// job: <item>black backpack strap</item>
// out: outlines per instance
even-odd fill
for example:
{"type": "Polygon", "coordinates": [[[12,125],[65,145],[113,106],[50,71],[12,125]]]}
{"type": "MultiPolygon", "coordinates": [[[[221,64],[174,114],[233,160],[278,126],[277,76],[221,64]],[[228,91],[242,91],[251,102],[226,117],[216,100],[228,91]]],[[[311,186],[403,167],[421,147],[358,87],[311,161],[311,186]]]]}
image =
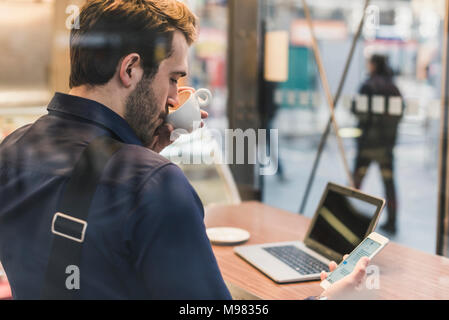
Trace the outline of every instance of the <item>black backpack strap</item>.
{"type": "Polygon", "coordinates": [[[83,152],[75,167],[73,172],[66,185],[59,207],[52,220],[51,232],[54,234],[53,241],[42,294],[42,299],[78,299],[79,288],[72,288],[66,283],[74,267],[78,269],[80,275],[82,274],[81,265],[81,255],[86,232],[89,210],[103,171],[107,163],[114,153],[121,149],[122,143],[106,136],[104,136],[93,140],[83,152]]]}

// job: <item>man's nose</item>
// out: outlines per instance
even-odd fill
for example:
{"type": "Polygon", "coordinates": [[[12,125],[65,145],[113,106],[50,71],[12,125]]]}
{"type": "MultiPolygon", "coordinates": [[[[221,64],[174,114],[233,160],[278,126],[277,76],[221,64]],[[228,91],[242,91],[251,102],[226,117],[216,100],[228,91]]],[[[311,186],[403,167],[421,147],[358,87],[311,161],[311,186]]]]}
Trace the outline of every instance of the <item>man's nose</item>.
{"type": "Polygon", "coordinates": [[[173,106],[174,106],[174,107],[179,105],[179,99],[177,93],[176,95],[168,98],[167,100],[167,104],[173,106]]]}

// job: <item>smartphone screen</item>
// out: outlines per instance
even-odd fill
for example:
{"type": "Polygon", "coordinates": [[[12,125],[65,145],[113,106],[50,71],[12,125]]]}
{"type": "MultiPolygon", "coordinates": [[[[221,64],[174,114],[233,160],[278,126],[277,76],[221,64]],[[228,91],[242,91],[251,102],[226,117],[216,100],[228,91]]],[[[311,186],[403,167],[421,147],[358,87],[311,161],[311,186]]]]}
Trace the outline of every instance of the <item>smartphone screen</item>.
{"type": "Polygon", "coordinates": [[[369,257],[383,244],[377,242],[370,238],[366,238],[334,271],[328,276],[326,280],[332,284],[338,281],[344,277],[350,274],[354,269],[358,261],[364,256],[369,257]]]}

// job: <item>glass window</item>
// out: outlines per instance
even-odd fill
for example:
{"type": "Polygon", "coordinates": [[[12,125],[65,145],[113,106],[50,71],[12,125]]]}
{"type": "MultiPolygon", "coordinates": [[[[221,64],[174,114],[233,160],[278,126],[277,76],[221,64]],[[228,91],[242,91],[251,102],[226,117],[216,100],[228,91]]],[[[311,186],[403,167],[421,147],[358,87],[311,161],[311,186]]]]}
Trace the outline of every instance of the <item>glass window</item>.
{"type": "MultiPolygon", "coordinates": [[[[380,221],[380,230],[397,242],[435,254],[437,213],[439,139],[441,98],[442,52],[444,17],[444,0],[438,1],[371,1],[366,11],[366,17],[361,34],[357,41],[341,93],[335,107],[336,120],[349,170],[356,187],[367,193],[387,199],[387,204],[380,221]]],[[[335,133],[332,128],[320,158],[307,201],[304,200],[312,168],[317,158],[318,145],[329,121],[330,113],[314,53],[302,1],[296,0],[286,1],[266,0],[263,18],[267,26],[267,32],[283,30],[289,33],[289,72],[287,81],[274,83],[272,127],[278,129],[280,134],[279,151],[281,167],[277,175],[265,177],[264,201],[271,205],[296,212],[303,206],[303,215],[312,216],[328,181],[350,186],[335,133]]],[[[364,10],[364,1],[308,1],[319,49],[332,96],[336,95],[350,50],[364,10]]]]}
{"type": "Polygon", "coordinates": [[[51,96],[49,88],[49,83],[51,60],[53,17],[53,1],[0,0],[0,45],[1,49],[0,55],[0,141],[6,136],[17,128],[34,121],[46,111],[43,105],[47,104],[51,96]]]}
{"type": "MultiPolygon", "coordinates": [[[[332,96],[336,95],[362,15],[366,16],[361,34],[357,39],[344,83],[335,106],[337,133],[332,129],[317,162],[318,147],[329,122],[330,112],[313,49],[310,33],[301,0],[262,0],[261,4],[263,25],[268,37],[264,38],[268,48],[287,35],[287,61],[277,60],[273,70],[267,70],[263,97],[269,101],[265,119],[268,127],[279,130],[279,167],[276,175],[264,177],[263,200],[268,204],[311,217],[328,180],[348,186],[352,179],[362,191],[387,199],[387,204],[379,226],[390,222],[388,234],[390,239],[434,254],[437,225],[439,173],[438,169],[441,98],[444,0],[393,0],[389,1],[373,0],[365,11],[363,0],[308,1],[318,45],[332,96]],[[383,65],[389,74],[386,82],[373,80],[373,67],[383,65]],[[346,172],[337,139],[341,141],[349,170],[346,172]],[[312,183],[308,184],[315,162],[317,166],[312,183]]],[[[66,91],[68,77],[68,30],[65,24],[72,11],[66,12],[71,4],[82,5],[84,0],[2,0],[0,7],[0,71],[0,140],[18,127],[34,121],[43,114],[54,91],[66,91]]],[[[171,159],[181,152],[194,156],[224,151],[210,137],[218,133],[221,139],[228,124],[226,107],[228,96],[226,73],[228,16],[227,0],[184,0],[201,20],[199,38],[189,52],[189,75],[183,84],[212,90],[215,102],[207,109],[209,116],[203,134],[193,135],[179,140],[162,153],[171,159]]],[[[226,166],[202,163],[181,166],[205,203],[238,202],[235,185],[226,166]]],[[[268,60],[265,67],[272,65],[268,60]]]]}
{"type": "Polygon", "coordinates": [[[172,145],[165,149],[162,154],[180,166],[199,195],[204,205],[224,203],[239,203],[240,199],[235,183],[227,165],[213,159],[204,161],[205,157],[209,158],[214,153],[216,157],[223,151],[220,143],[216,143],[223,135],[224,131],[228,126],[228,120],[226,114],[226,106],[228,93],[226,75],[227,35],[227,5],[225,0],[189,0],[185,2],[194,12],[200,20],[200,30],[198,40],[190,49],[189,62],[189,74],[183,85],[191,86],[197,89],[202,88],[207,88],[213,93],[213,103],[205,109],[209,114],[205,128],[191,135],[183,136],[172,145]]]}

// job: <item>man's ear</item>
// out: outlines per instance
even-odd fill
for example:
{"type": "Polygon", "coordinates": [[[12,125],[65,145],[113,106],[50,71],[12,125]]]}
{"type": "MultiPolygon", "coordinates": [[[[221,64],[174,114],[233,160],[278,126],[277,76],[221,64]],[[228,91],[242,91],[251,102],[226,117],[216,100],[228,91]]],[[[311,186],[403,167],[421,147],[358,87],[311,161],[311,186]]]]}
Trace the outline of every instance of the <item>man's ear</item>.
{"type": "Polygon", "coordinates": [[[141,66],[141,61],[140,55],[136,53],[132,53],[124,57],[121,61],[119,67],[119,79],[122,85],[127,88],[135,87],[142,77],[143,73],[143,69],[141,66]]]}

